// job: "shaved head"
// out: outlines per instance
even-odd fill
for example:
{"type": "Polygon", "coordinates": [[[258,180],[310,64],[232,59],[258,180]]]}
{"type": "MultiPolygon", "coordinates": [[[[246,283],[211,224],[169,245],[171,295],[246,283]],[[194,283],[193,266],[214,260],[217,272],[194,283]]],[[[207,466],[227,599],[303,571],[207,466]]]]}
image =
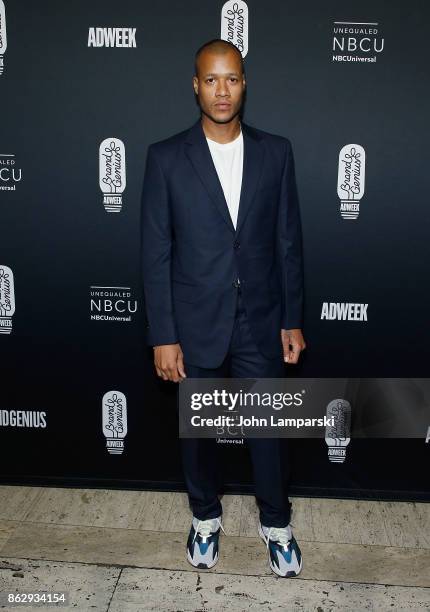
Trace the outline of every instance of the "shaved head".
{"type": "Polygon", "coordinates": [[[243,59],[240,50],[232,43],[222,39],[213,39],[201,46],[195,54],[195,73],[192,79],[194,91],[208,132],[216,126],[227,124],[234,127],[233,131],[238,131],[238,123],[246,88],[246,83],[243,59]]]}
{"type": "Polygon", "coordinates": [[[232,51],[235,53],[240,61],[240,65],[242,70],[242,74],[245,73],[243,57],[239,49],[232,43],[228,41],[221,39],[212,39],[201,46],[197,51],[195,55],[194,66],[195,75],[198,76],[199,74],[199,61],[200,57],[204,52],[208,52],[213,54],[224,55],[232,51]]]}

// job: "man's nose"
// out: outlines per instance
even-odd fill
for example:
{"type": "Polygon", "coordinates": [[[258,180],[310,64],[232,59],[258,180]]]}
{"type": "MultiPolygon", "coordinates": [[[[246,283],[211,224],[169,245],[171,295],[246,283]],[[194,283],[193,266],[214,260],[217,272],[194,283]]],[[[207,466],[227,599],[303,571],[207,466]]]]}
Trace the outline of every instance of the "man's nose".
{"type": "Polygon", "coordinates": [[[221,79],[218,82],[217,90],[216,91],[216,95],[221,96],[229,95],[229,90],[226,81],[225,81],[221,79]]]}

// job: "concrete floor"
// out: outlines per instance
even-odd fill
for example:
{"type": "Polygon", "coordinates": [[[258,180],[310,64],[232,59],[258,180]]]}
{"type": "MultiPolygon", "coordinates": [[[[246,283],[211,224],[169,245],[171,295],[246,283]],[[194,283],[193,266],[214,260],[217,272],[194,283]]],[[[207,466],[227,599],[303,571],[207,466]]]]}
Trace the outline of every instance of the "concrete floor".
{"type": "MultiPolygon", "coordinates": [[[[299,577],[292,579],[277,578],[269,569],[265,546],[256,531],[258,513],[254,497],[228,494],[222,498],[226,536],[221,532],[219,563],[210,571],[195,570],[185,559],[185,544],[191,520],[186,494],[180,493],[121,491],[9,486],[0,486],[0,591],[67,591],[71,607],[79,611],[142,612],[153,610],[175,612],[280,610],[328,612],[334,610],[350,611],[430,610],[430,503],[389,502],[293,498],[293,531],[303,553],[303,569],[299,577]]],[[[10,607],[1,602],[1,610],[46,610],[50,607],[10,607]]]]}

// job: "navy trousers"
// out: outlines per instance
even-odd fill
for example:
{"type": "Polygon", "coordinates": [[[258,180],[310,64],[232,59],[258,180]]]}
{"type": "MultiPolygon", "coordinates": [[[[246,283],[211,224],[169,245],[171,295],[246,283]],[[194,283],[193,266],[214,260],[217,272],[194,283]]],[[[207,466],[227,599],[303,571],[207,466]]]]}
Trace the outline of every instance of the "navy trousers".
{"type": "MultiPolygon", "coordinates": [[[[250,453],[252,464],[255,495],[259,510],[261,524],[266,526],[283,527],[290,523],[291,505],[288,496],[288,483],[290,472],[288,440],[284,438],[245,438],[245,443],[250,453]]],[[[184,367],[188,378],[280,378],[286,375],[282,349],[281,337],[279,334],[280,354],[278,359],[268,359],[260,353],[252,338],[239,287],[235,320],[228,353],[220,367],[213,369],[203,368],[187,363],[184,354],[184,367]]],[[[194,516],[202,521],[222,515],[222,506],[218,496],[220,488],[218,469],[217,443],[215,438],[180,438],[182,465],[188,493],[189,503],[194,516]]]]}

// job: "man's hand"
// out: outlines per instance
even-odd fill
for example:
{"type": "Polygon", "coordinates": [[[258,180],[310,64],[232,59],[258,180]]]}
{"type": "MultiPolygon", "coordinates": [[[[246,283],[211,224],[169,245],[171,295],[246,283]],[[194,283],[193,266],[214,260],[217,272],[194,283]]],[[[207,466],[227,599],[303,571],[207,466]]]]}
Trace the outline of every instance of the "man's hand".
{"type": "Polygon", "coordinates": [[[301,329],[297,328],[287,330],[281,328],[281,338],[283,347],[284,357],[284,361],[290,364],[296,364],[299,358],[300,352],[306,348],[306,344],[303,337],[301,329]]]}
{"type": "Polygon", "coordinates": [[[186,377],[183,360],[183,354],[179,343],[173,344],[154,346],[154,362],[157,375],[164,380],[169,380],[175,382],[181,382],[186,377]]]}

